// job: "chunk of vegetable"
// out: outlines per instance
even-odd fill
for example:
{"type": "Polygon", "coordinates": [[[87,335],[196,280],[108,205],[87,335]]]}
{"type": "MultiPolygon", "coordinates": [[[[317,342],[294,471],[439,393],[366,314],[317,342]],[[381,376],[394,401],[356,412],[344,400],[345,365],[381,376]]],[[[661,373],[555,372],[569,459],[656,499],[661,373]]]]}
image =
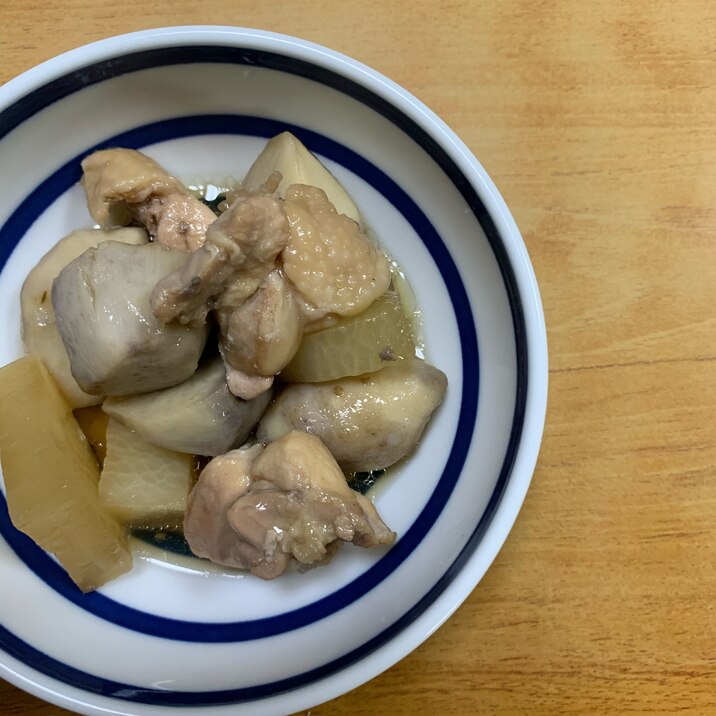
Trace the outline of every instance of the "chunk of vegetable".
{"type": "Polygon", "coordinates": [[[96,247],[100,242],[111,240],[134,245],[148,243],[148,235],[144,229],[131,227],[111,230],[91,229],[74,231],[52,247],[28,274],[21,291],[22,333],[23,341],[27,351],[41,358],[72,407],[95,405],[102,401],[102,397],[85,393],[79,386],[71,373],[69,359],[55,321],[55,314],[51,299],[52,284],[63,268],[89,248],[96,247]]]}
{"type": "Polygon", "coordinates": [[[90,248],[63,269],[53,284],[52,299],[56,314],[56,322],[69,357],[72,374],[85,392],[100,395],[127,395],[161,389],[184,381],[194,373],[208,334],[208,325],[192,328],[176,324],[164,325],[153,314],[150,305],[150,295],[157,282],[184,264],[186,253],[153,243],[140,246],[132,246],[107,240],[95,248],[90,248]]]}
{"type": "Polygon", "coordinates": [[[283,132],[270,140],[253,164],[242,182],[242,188],[250,191],[259,189],[275,171],[281,172],[282,178],[277,191],[282,198],[291,184],[304,184],[320,188],[324,191],[338,212],[346,215],[355,221],[360,223],[360,212],[346,191],[333,175],[295,136],[288,132],[283,132]]]}
{"type": "Polygon", "coordinates": [[[73,411],[74,416],[93,450],[101,468],[103,465],[106,454],[106,435],[108,420],[108,416],[100,406],[89,406],[84,408],[80,408],[73,411]]]}
{"type": "Polygon", "coordinates": [[[297,353],[281,374],[282,379],[291,382],[320,382],[375,372],[394,362],[415,357],[415,348],[410,323],[403,311],[399,297],[393,292],[387,292],[359,315],[341,318],[335,325],[317,332],[305,335],[297,353]]]}
{"type": "Polygon", "coordinates": [[[266,412],[257,429],[257,438],[264,443],[275,441],[292,430],[301,430],[315,435],[323,441],[345,472],[368,472],[387,468],[413,451],[433,413],[442,402],[447,388],[447,377],[443,372],[422,360],[411,359],[394,363],[374,373],[315,384],[293,384],[286,387],[266,412]]]}
{"type": "Polygon", "coordinates": [[[107,430],[107,454],[99,485],[100,500],[112,514],[125,523],[138,527],[162,527],[167,529],[178,528],[182,523],[193,475],[193,456],[172,451],[153,445],[114,419],[110,419],[107,430]]]}
{"type": "Polygon", "coordinates": [[[10,516],[14,525],[28,535],[44,549],[55,554],[70,576],[83,591],[90,591],[130,569],[132,560],[124,530],[102,507],[98,495],[99,468],[94,455],[61,392],[40,360],[34,356],[26,356],[0,369],[0,456],[10,516]]]}
{"type": "Polygon", "coordinates": [[[125,398],[108,398],[103,405],[104,411],[140,435],[145,440],[169,450],[207,456],[216,456],[242,444],[263,414],[272,396],[271,389],[246,402],[230,394],[226,379],[226,368],[218,356],[199,368],[193,376],[183,383],[163,390],[125,398]]]}

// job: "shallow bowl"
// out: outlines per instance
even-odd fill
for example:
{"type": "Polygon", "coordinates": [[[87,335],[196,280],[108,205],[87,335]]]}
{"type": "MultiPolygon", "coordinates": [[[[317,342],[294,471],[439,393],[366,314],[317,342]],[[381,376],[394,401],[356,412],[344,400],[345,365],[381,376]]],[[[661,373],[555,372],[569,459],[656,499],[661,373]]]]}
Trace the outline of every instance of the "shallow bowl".
{"type": "Polygon", "coordinates": [[[188,184],[241,178],[268,137],[289,129],[325,162],[354,197],[367,223],[410,280],[422,315],[426,357],[449,376],[448,394],[415,454],[380,483],[372,495],[383,517],[400,537],[395,546],[384,550],[342,549],[329,566],[273,582],[207,571],[154,554],[137,559],[135,569],[95,593],[82,596],[55,561],[12,527],[3,494],[0,499],[0,676],[47,700],[85,714],[155,714],[181,707],[183,714],[274,714],[300,710],[333,698],[384,671],[426,639],[463,601],[483,576],[508,534],[527,491],[539,449],[546,405],[547,361],[545,331],[537,284],[517,227],[491,179],[457,136],[434,114],[403,88],[348,57],[299,39],[254,30],[222,27],[191,27],[154,30],[117,37],[77,49],[34,68],[0,88],[0,366],[21,355],[19,290],[30,268],[53,243],[70,230],[91,225],[80,186],[80,158],[96,148],[111,146],[142,148],[188,184]]]}

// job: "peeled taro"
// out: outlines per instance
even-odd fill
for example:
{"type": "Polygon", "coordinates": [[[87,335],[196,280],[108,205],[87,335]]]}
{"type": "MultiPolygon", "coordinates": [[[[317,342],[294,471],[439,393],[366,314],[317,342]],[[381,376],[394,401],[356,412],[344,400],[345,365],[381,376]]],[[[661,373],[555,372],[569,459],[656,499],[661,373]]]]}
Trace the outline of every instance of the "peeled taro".
{"type": "Polygon", "coordinates": [[[174,324],[165,326],[153,315],[149,301],[151,291],[160,279],[179,268],[185,261],[186,253],[154,243],[136,246],[107,241],[94,248],[90,248],[64,268],[53,283],[52,300],[58,328],[69,357],[72,375],[84,392],[95,395],[124,395],[147,392],[175,385],[189,378],[196,369],[208,335],[208,326],[190,327],[174,324]]]}

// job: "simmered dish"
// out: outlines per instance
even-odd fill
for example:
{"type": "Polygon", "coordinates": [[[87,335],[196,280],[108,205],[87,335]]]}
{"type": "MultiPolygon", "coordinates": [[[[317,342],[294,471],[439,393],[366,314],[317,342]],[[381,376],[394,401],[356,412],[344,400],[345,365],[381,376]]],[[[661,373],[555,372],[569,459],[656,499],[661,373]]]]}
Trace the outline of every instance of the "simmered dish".
{"type": "Polygon", "coordinates": [[[348,479],[355,473],[379,473],[412,453],[445,394],[448,380],[440,370],[416,357],[413,325],[388,258],[366,232],[358,209],[334,176],[292,135],[285,133],[270,140],[239,186],[228,188],[217,202],[209,203],[139,151],[119,148],[95,152],[82,161],[82,181],[94,227],[60,239],[27,276],[21,295],[23,340],[29,355],[0,370],[0,453],[10,515],[15,525],[56,556],[81,589],[90,591],[132,567],[128,532],[134,528],[182,531],[194,555],[268,579],[327,563],[343,541],[365,548],[391,544],[397,539],[368,496],[351,488],[348,479]]]}

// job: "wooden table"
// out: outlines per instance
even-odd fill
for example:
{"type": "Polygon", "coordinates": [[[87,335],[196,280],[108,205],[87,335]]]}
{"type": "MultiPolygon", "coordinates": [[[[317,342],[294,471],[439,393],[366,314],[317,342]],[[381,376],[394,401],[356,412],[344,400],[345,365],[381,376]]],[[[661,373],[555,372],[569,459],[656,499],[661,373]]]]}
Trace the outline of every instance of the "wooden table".
{"type": "MultiPolygon", "coordinates": [[[[0,81],[5,81],[41,61],[83,43],[118,33],[171,24],[226,23],[290,33],[331,46],[373,66],[409,89],[440,114],[465,140],[499,186],[524,235],[542,291],[551,350],[550,398],[544,442],[533,485],[513,532],[488,574],[455,616],[416,652],[372,682],[311,712],[313,716],[350,714],[599,713],[716,713],[716,145],[716,13],[706,0],[607,2],[490,2],[420,0],[268,3],[221,0],[213,5],[179,0],[167,4],[100,0],[0,1],[0,81]]],[[[54,716],[64,712],[0,682],[0,713],[54,716]]]]}

